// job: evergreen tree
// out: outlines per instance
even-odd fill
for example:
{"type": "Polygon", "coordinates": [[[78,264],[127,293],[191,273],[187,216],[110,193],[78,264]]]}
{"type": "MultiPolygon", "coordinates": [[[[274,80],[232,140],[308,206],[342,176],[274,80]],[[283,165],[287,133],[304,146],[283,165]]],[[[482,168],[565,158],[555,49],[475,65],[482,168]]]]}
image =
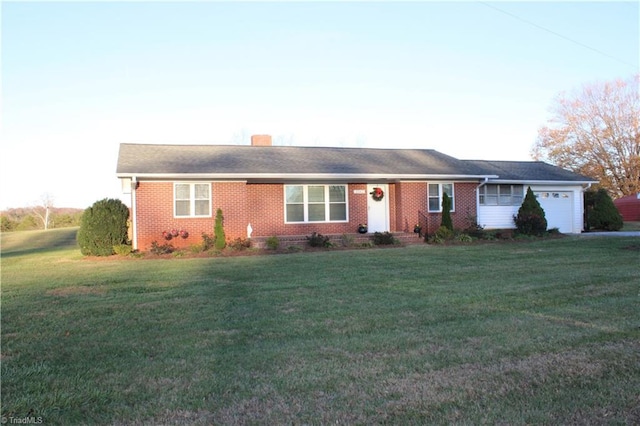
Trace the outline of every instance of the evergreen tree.
{"type": "Polygon", "coordinates": [[[441,226],[445,227],[451,231],[453,231],[453,225],[451,216],[450,212],[452,207],[452,202],[450,197],[445,193],[443,193],[442,206],[442,211],[441,226]]]}
{"type": "Polygon", "coordinates": [[[530,187],[528,187],[526,195],[520,208],[514,219],[518,232],[527,235],[541,235],[547,230],[547,222],[544,211],[539,203],[530,187]]]}
{"type": "Polygon", "coordinates": [[[623,226],[623,219],[605,188],[600,188],[597,192],[589,191],[585,193],[585,202],[587,210],[587,225],[588,229],[596,229],[610,231],[615,231],[620,230],[623,226]]]}
{"type": "Polygon", "coordinates": [[[224,228],[223,223],[223,218],[222,211],[219,207],[216,212],[215,225],[214,231],[215,247],[216,249],[221,250],[225,248],[226,244],[226,240],[224,228]]]}

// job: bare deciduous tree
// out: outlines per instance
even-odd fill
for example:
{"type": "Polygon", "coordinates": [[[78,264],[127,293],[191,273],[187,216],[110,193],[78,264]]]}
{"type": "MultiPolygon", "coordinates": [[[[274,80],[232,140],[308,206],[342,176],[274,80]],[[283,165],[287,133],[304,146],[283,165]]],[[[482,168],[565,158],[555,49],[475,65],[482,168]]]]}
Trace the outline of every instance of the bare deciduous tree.
{"type": "Polygon", "coordinates": [[[32,213],[42,221],[44,230],[49,229],[51,211],[54,205],[54,199],[51,194],[46,193],[41,196],[40,203],[36,205],[31,208],[32,213]]]}
{"type": "Polygon", "coordinates": [[[640,93],[639,88],[640,74],[627,79],[587,85],[580,90],[569,94],[561,93],[556,99],[552,108],[552,118],[548,120],[547,125],[539,129],[538,138],[532,149],[532,156],[537,160],[543,160],[599,180],[600,186],[606,189],[615,198],[640,192],[640,93]]]}

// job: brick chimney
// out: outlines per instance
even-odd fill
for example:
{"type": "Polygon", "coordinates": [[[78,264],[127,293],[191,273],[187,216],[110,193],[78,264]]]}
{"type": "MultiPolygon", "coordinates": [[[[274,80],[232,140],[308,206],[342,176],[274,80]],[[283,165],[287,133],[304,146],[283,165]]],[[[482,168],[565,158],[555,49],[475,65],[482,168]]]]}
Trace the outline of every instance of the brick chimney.
{"type": "Polygon", "coordinates": [[[272,146],[272,137],[269,135],[252,135],[251,138],[251,145],[254,146],[272,146]]]}

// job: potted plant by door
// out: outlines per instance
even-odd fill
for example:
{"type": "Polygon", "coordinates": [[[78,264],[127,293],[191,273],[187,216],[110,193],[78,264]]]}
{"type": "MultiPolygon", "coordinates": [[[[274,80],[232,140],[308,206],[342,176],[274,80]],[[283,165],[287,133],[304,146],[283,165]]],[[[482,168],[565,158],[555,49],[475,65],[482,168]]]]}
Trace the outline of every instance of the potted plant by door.
{"type": "Polygon", "coordinates": [[[359,224],[358,229],[358,233],[363,234],[368,232],[368,229],[366,224],[359,224]]]}

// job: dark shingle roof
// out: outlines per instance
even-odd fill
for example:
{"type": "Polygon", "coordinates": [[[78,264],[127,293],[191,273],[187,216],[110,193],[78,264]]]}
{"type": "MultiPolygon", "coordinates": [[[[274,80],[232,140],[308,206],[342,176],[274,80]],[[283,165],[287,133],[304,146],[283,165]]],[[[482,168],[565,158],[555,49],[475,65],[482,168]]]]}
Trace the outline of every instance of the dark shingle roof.
{"type": "Polygon", "coordinates": [[[181,174],[296,174],[330,174],[355,175],[370,174],[393,175],[463,175],[478,176],[483,174],[474,164],[462,161],[433,150],[405,149],[374,149],[362,148],[255,146],[227,145],[165,145],[121,144],[117,169],[118,174],[144,175],[181,174]]]}
{"type": "Polygon", "coordinates": [[[499,176],[497,180],[514,181],[552,181],[575,182],[597,182],[593,179],[550,164],[539,161],[532,161],[528,162],[522,161],[497,161],[475,160],[463,160],[483,170],[487,174],[491,174],[499,176]]]}
{"type": "Polygon", "coordinates": [[[484,161],[480,160],[460,160],[431,149],[383,149],[361,148],[224,145],[179,145],[121,144],[117,168],[117,176],[158,177],[192,175],[202,177],[231,176],[258,178],[262,176],[283,177],[318,175],[363,176],[376,176],[388,178],[432,178],[438,176],[477,179],[485,177],[499,180],[532,181],[595,182],[590,178],[541,162],[484,161]]]}

